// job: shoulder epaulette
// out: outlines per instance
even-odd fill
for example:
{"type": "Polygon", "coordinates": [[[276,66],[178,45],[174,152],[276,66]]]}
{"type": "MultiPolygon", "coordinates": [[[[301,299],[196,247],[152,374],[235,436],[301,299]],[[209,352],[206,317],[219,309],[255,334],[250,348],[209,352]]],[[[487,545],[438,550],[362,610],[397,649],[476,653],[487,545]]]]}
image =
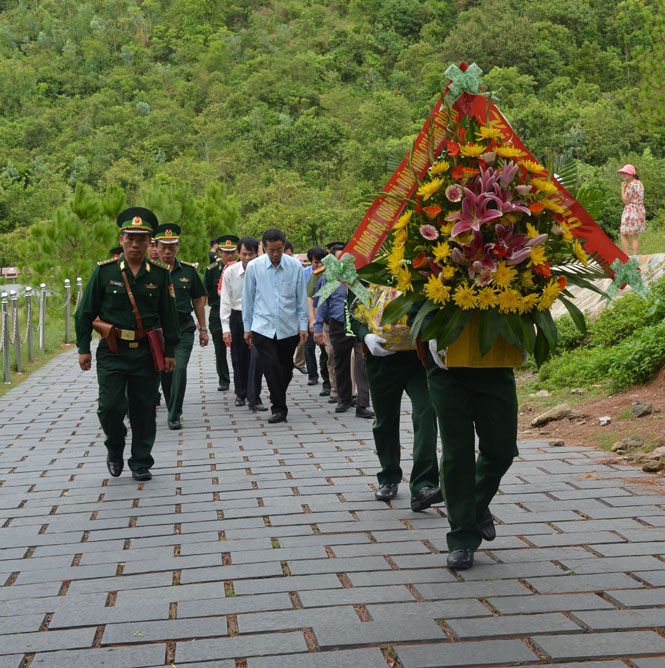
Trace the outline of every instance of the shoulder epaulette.
{"type": "Polygon", "coordinates": [[[315,274],[317,275],[325,271],[325,266],[324,268],[323,266],[313,270],[313,274],[315,274]]]}
{"type": "Polygon", "coordinates": [[[146,258],[148,262],[152,265],[168,271],[169,270],[169,266],[159,261],[146,258]]]}
{"type": "Polygon", "coordinates": [[[106,265],[111,263],[116,262],[116,258],[110,258],[105,260],[96,262],[98,266],[101,266],[106,265]]]}
{"type": "Polygon", "coordinates": [[[211,270],[218,266],[218,262],[216,261],[206,267],[207,270],[211,270]]]}
{"type": "Polygon", "coordinates": [[[196,269],[197,268],[195,264],[193,263],[188,262],[180,260],[181,264],[184,265],[191,267],[196,269]]]}

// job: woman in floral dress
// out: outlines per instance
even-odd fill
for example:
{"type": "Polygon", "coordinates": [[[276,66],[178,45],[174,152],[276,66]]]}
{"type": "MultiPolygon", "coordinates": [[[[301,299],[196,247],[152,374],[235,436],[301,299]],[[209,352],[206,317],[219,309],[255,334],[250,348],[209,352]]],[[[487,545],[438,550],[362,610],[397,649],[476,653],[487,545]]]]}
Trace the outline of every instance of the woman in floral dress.
{"type": "Polygon", "coordinates": [[[629,256],[629,236],[631,241],[632,255],[638,255],[638,235],[646,231],[646,216],[644,204],[644,186],[637,176],[635,167],[631,164],[627,164],[616,172],[623,176],[622,189],[622,198],[625,205],[621,220],[620,232],[623,251],[629,256]]]}

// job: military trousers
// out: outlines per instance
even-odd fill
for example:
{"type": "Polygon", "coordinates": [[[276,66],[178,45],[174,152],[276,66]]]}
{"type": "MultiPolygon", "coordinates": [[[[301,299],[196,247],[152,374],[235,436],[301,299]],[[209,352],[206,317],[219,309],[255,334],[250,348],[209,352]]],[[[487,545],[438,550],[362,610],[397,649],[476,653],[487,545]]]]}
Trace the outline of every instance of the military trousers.
{"type": "Polygon", "coordinates": [[[152,357],[147,339],[143,339],[136,348],[130,348],[128,343],[119,341],[117,355],[111,352],[103,339],[100,341],[96,354],[96,365],[99,388],[98,415],[101,426],[105,434],[105,444],[109,458],[116,460],[123,459],[127,430],[123,419],[128,414],[131,427],[131,456],[128,461],[129,468],[134,471],[140,468],[150,468],[154,463],[151,453],[156,433],[156,415],[155,397],[159,384],[159,374],[155,371],[152,357]]]}
{"type": "Polygon", "coordinates": [[[419,360],[415,351],[401,351],[386,357],[368,356],[365,361],[369,389],[375,414],[373,429],[374,440],[381,468],[377,475],[379,485],[401,482],[402,477],[400,436],[400,414],[402,397],[404,392],[409,396],[412,406],[412,420],[414,437],[413,452],[413,466],[410,477],[410,491],[412,496],[425,486],[437,487],[439,483],[439,468],[437,458],[437,423],[436,414],[428,393],[426,372],[419,360]]]}
{"type": "Polygon", "coordinates": [[[440,369],[430,358],[427,369],[427,381],[431,397],[438,417],[442,443],[440,478],[450,529],[447,540],[449,550],[464,548],[476,549],[482,540],[477,524],[498,490],[501,480],[517,454],[517,400],[513,368],[462,368],[440,369]],[[478,458],[475,453],[475,433],[478,437],[478,458]]]}
{"type": "Polygon", "coordinates": [[[226,386],[230,385],[230,376],[227,358],[227,348],[223,340],[223,331],[221,321],[217,313],[217,317],[213,317],[213,311],[211,310],[208,323],[209,333],[212,340],[215,352],[216,368],[219,385],[226,386]]]}
{"type": "Polygon", "coordinates": [[[176,363],[174,371],[169,373],[161,372],[161,383],[168,412],[168,420],[173,422],[181,418],[187,381],[187,368],[193,346],[196,329],[194,322],[191,318],[187,321],[180,324],[181,337],[175,348],[174,354],[176,363]]]}

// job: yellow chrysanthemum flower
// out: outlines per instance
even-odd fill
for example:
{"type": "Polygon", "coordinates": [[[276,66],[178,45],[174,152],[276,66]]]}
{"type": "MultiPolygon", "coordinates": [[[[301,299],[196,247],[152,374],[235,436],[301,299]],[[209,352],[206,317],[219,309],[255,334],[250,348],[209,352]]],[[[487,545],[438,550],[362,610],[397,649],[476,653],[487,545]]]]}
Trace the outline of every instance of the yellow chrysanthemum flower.
{"type": "Polygon", "coordinates": [[[503,138],[501,131],[497,128],[490,127],[486,126],[481,126],[479,131],[476,135],[479,140],[494,140],[498,138],[503,138]]]}
{"type": "Polygon", "coordinates": [[[534,238],[540,235],[539,231],[535,228],[535,226],[530,223],[526,223],[527,230],[527,234],[528,238],[534,238]]]}
{"type": "Polygon", "coordinates": [[[425,183],[417,189],[417,194],[422,197],[425,202],[434,194],[439,190],[444,183],[442,179],[434,178],[429,183],[425,183]]]}
{"type": "Polygon", "coordinates": [[[581,243],[578,241],[573,242],[573,251],[578,260],[586,267],[588,264],[588,255],[584,250],[581,243]]]}
{"type": "Polygon", "coordinates": [[[521,302],[521,295],[517,290],[511,289],[503,290],[497,295],[497,302],[500,313],[518,313],[521,302]]]}
{"type": "Polygon", "coordinates": [[[498,147],[494,149],[497,155],[505,159],[508,158],[515,158],[521,156],[524,152],[519,149],[509,145],[505,145],[501,147],[498,147]]]}
{"type": "Polygon", "coordinates": [[[557,280],[551,279],[544,288],[538,303],[537,307],[539,311],[549,310],[558,296],[560,291],[560,288],[557,280]]]}
{"type": "Polygon", "coordinates": [[[403,294],[409,291],[413,291],[412,279],[412,275],[410,270],[406,266],[402,265],[398,269],[396,277],[397,287],[403,294]]]}
{"type": "Polygon", "coordinates": [[[480,310],[486,310],[493,307],[497,305],[497,292],[495,289],[488,287],[484,287],[479,290],[477,296],[477,305],[480,310]]]}
{"type": "Polygon", "coordinates": [[[401,228],[395,232],[394,237],[394,245],[404,245],[408,237],[408,230],[405,228],[401,228]]]}
{"type": "Polygon", "coordinates": [[[465,144],[460,147],[460,152],[462,156],[469,157],[478,157],[486,152],[486,147],[473,143],[471,144],[465,144]]]}
{"type": "Polygon", "coordinates": [[[463,310],[469,310],[475,308],[477,304],[477,296],[474,288],[464,284],[460,284],[456,289],[453,296],[453,300],[457,306],[463,310]]]}
{"type": "Polygon", "coordinates": [[[456,272],[456,268],[453,266],[448,265],[450,266],[445,266],[442,270],[440,275],[444,280],[448,280],[452,279],[456,272]]]}
{"type": "Polygon", "coordinates": [[[438,175],[444,173],[450,169],[450,163],[444,160],[434,164],[430,169],[430,173],[434,175],[438,175]]]}
{"type": "Polygon", "coordinates": [[[539,163],[535,161],[529,160],[521,160],[518,164],[524,167],[528,172],[533,173],[538,173],[544,171],[544,167],[539,163]]]}
{"type": "Polygon", "coordinates": [[[527,313],[534,309],[538,303],[540,296],[536,293],[531,293],[527,295],[522,297],[519,308],[519,314],[527,313]]]}
{"type": "Polygon", "coordinates": [[[451,288],[443,283],[440,278],[433,275],[431,275],[424,287],[424,292],[428,299],[438,304],[445,304],[450,298],[450,292],[451,288]]]}
{"type": "Polygon", "coordinates": [[[393,276],[397,275],[399,269],[404,258],[404,247],[401,245],[394,245],[388,257],[387,266],[388,270],[393,276]]]}
{"type": "Polygon", "coordinates": [[[393,230],[396,231],[407,227],[411,219],[414,210],[411,209],[401,215],[398,220],[393,227],[393,230]]]}
{"type": "Polygon", "coordinates": [[[450,246],[448,242],[438,242],[432,249],[434,256],[434,262],[440,262],[448,258],[451,252],[450,246]]]}
{"type": "Polygon", "coordinates": [[[454,224],[452,223],[444,223],[440,228],[440,233],[445,236],[449,236],[451,233],[454,226],[454,224]]]}
{"type": "Polygon", "coordinates": [[[530,183],[538,192],[543,192],[548,194],[552,194],[558,192],[558,190],[554,183],[543,178],[533,178],[530,183]]]}
{"type": "Polygon", "coordinates": [[[508,266],[503,262],[499,262],[493,278],[494,285],[500,288],[506,288],[516,279],[518,271],[514,267],[508,266]]]}
{"type": "Polygon", "coordinates": [[[541,266],[547,264],[547,258],[545,253],[545,249],[544,245],[539,245],[541,246],[532,247],[531,254],[529,258],[528,267],[536,266],[541,266]]]}
{"type": "Polygon", "coordinates": [[[524,269],[520,276],[520,283],[523,288],[529,289],[534,287],[533,276],[531,269],[524,269]]]}
{"type": "Polygon", "coordinates": [[[560,205],[555,201],[550,198],[545,198],[547,199],[542,200],[542,204],[546,207],[545,208],[554,213],[561,214],[565,213],[565,208],[560,205]]]}

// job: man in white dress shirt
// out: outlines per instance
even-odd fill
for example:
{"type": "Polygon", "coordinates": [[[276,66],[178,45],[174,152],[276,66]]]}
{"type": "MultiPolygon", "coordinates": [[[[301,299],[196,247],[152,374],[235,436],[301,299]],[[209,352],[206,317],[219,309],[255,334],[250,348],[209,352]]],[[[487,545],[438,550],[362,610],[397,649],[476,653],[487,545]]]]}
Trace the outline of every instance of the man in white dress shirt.
{"type": "Polygon", "coordinates": [[[234,382],[236,398],[235,406],[243,406],[247,402],[251,411],[266,411],[267,407],[263,405],[260,397],[262,372],[257,350],[245,342],[242,313],[242,297],[247,265],[252,260],[258,256],[259,239],[248,237],[238,241],[238,252],[240,261],[229,266],[224,270],[220,298],[220,317],[222,325],[224,342],[231,346],[231,355],[234,374],[234,382]]]}
{"type": "Polygon", "coordinates": [[[307,339],[309,317],[304,276],[300,261],[284,254],[286,240],[283,231],[273,228],[265,231],[261,239],[266,253],[247,264],[242,301],[242,315],[246,342],[257,349],[270,393],[272,415],[267,422],[273,424],[286,421],[288,410],[286,403],[286,392],[293,375],[293,355],[299,342],[304,343],[307,339]]]}

